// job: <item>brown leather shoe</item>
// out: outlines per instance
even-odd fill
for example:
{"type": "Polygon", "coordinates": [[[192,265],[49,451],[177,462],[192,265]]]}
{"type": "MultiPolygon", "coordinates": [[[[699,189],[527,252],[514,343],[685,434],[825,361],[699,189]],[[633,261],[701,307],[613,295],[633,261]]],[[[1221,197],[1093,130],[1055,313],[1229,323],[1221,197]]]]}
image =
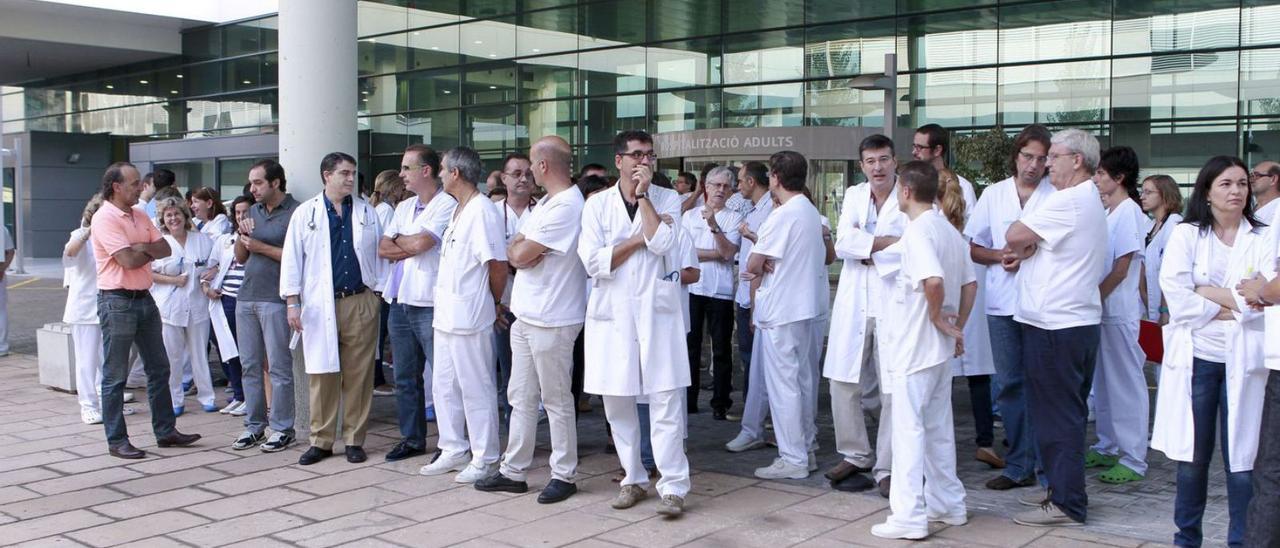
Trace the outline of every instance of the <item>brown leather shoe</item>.
{"type": "Polygon", "coordinates": [[[175,430],[172,434],[157,438],[157,446],[162,448],[167,447],[186,447],[192,445],[202,437],[198,434],[184,434],[175,430]]]}
{"type": "Polygon", "coordinates": [[[891,476],[887,476],[880,480],[877,485],[879,493],[882,497],[887,499],[890,497],[891,483],[891,476]]]}
{"type": "Polygon", "coordinates": [[[1006,464],[1005,460],[998,455],[991,447],[981,447],[976,450],[975,456],[975,460],[982,462],[994,469],[1001,469],[1005,468],[1006,464]]]}
{"type": "Polygon", "coordinates": [[[856,473],[865,473],[870,471],[870,468],[866,468],[860,467],[851,463],[846,460],[841,460],[838,464],[827,471],[824,475],[827,479],[833,482],[839,482],[844,480],[856,473]]]}
{"type": "Polygon", "coordinates": [[[126,441],[120,445],[112,447],[109,447],[109,454],[112,456],[123,459],[140,459],[145,458],[146,454],[145,451],[138,449],[132,445],[129,441],[126,441]]]}

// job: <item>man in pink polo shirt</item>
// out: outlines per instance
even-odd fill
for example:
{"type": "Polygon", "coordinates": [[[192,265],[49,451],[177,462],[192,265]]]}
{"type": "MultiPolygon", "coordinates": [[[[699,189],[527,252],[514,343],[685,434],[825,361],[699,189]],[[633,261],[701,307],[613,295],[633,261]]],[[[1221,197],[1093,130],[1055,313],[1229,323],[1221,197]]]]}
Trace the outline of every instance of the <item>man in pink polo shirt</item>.
{"type": "Polygon", "coordinates": [[[152,418],[152,427],[159,447],[181,447],[190,445],[201,438],[199,434],[182,434],[176,430],[173,404],[168,387],[170,368],[162,338],[159,312],[149,292],[152,282],[149,264],[170,254],[170,247],[143,210],[136,208],[142,187],[138,170],[128,162],[117,162],[108,167],[103,176],[102,194],[106,202],[92,218],[91,230],[97,263],[98,311],[104,342],[104,360],[101,392],[103,421],[110,454],[118,458],[137,459],[145,457],[145,453],[130,444],[123,414],[123,395],[130,365],[130,348],[137,344],[147,377],[147,391],[152,418]]]}

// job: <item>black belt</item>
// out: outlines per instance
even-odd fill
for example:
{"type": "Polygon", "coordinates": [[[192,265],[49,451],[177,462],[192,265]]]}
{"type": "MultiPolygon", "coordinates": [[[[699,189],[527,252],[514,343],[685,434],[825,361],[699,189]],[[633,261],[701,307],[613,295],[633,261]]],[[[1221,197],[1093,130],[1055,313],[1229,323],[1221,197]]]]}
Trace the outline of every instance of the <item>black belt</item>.
{"type": "Polygon", "coordinates": [[[126,297],[133,299],[138,299],[150,296],[150,290],[111,289],[110,289],[108,290],[100,290],[100,294],[126,297]]]}
{"type": "Polygon", "coordinates": [[[368,290],[368,287],[363,287],[353,291],[335,291],[334,296],[335,300],[357,295],[361,294],[368,290]]]}

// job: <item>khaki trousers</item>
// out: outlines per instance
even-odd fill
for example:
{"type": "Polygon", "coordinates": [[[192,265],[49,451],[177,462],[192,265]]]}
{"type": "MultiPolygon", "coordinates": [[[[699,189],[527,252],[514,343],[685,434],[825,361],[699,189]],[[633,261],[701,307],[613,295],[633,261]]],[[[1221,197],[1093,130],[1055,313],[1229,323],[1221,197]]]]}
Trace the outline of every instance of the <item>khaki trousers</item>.
{"type": "Polygon", "coordinates": [[[370,290],[335,301],[335,311],[338,327],[338,340],[340,373],[309,374],[310,416],[310,446],[330,451],[335,443],[339,412],[342,416],[344,446],[362,446],[366,435],[372,398],[373,357],[377,340],[381,300],[370,290]]]}

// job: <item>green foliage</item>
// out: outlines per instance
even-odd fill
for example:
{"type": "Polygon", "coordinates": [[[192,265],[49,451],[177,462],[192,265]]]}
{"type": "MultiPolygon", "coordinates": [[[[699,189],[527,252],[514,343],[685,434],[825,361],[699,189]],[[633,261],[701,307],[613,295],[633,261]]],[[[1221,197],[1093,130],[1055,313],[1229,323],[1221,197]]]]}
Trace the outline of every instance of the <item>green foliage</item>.
{"type": "Polygon", "coordinates": [[[1011,172],[1010,161],[1014,139],[1005,132],[1002,127],[997,126],[988,130],[953,138],[954,159],[953,166],[957,173],[974,183],[978,189],[1007,178],[1011,172]]]}

